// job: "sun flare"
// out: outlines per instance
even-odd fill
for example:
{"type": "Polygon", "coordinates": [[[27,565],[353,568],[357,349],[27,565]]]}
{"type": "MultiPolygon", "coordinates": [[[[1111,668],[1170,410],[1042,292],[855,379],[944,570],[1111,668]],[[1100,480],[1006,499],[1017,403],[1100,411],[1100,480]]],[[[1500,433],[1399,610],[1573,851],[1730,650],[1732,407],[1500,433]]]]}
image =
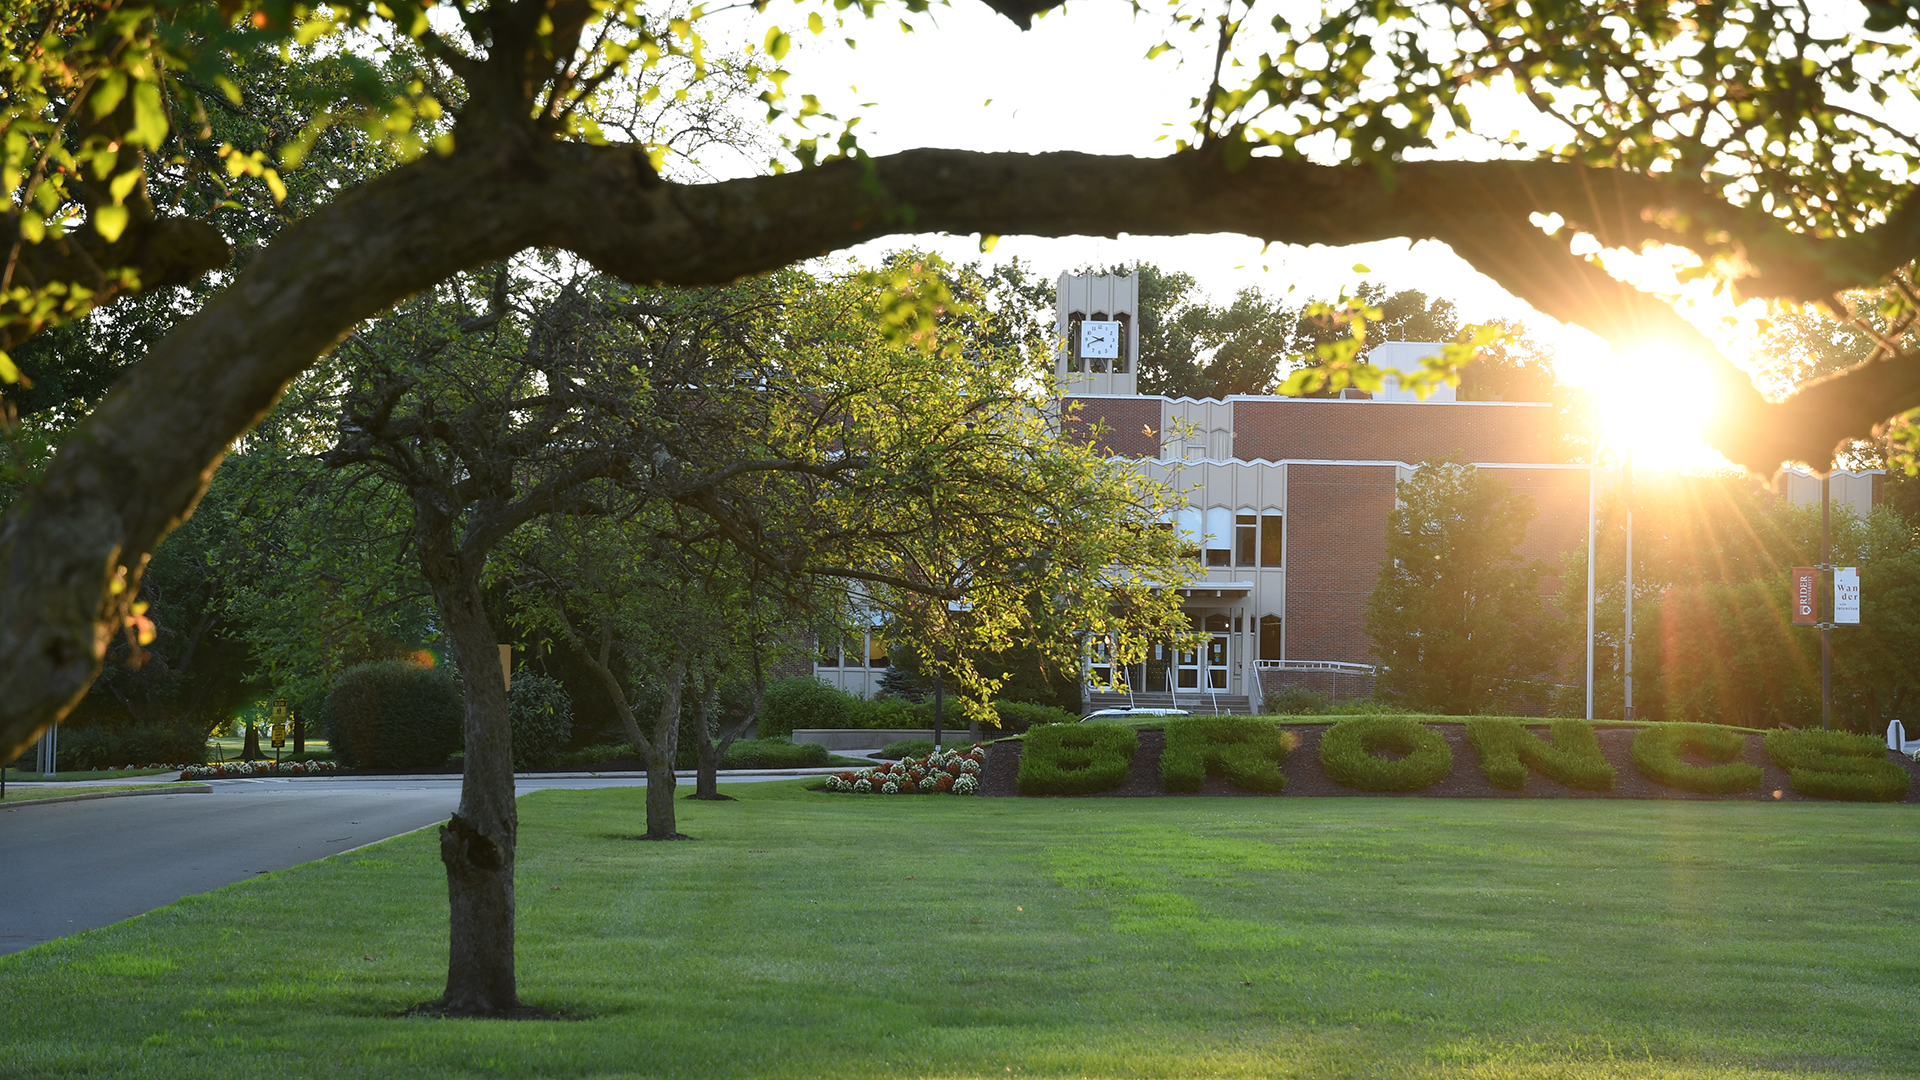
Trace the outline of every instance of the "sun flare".
{"type": "Polygon", "coordinates": [[[1699,471],[1729,468],[1731,463],[1703,439],[1704,428],[1718,402],[1718,392],[1704,360],[1686,351],[1656,346],[1594,359],[1580,365],[1577,381],[1593,394],[1602,460],[1631,454],[1636,468],[1669,471],[1699,471]]]}

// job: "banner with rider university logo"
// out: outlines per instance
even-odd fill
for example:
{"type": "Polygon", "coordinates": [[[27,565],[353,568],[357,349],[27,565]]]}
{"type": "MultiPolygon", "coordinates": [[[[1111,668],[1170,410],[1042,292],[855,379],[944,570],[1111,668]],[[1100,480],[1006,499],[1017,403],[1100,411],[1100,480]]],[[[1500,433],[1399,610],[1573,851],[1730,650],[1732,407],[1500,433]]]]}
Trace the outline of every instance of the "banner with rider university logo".
{"type": "Polygon", "coordinates": [[[1812,625],[1818,623],[1816,593],[1819,571],[1816,567],[1793,567],[1792,572],[1792,623],[1798,625],[1812,625]]]}

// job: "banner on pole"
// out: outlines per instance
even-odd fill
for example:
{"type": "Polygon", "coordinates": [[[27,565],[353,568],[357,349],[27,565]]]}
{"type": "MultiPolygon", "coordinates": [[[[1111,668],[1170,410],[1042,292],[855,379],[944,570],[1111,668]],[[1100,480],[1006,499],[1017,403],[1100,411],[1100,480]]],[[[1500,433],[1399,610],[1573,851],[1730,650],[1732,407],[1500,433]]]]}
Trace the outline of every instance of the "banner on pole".
{"type": "Polygon", "coordinates": [[[1835,569],[1834,588],[1834,623],[1858,625],[1860,621],[1860,594],[1858,567],[1839,567],[1835,569]]]}
{"type": "Polygon", "coordinates": [[[1816,567],[1793,567],[1792,572],[1792,623],[1796,625],[1814,625],[1818,623],[1816,598],[1817,582],[1819,571],[1816,567]]]}

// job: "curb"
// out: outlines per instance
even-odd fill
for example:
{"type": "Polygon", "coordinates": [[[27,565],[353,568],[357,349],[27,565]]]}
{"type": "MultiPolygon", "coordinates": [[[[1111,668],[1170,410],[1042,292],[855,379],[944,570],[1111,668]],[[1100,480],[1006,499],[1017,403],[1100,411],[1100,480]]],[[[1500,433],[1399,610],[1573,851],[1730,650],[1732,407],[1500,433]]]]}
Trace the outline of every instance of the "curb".
{"type": "Polygon", "coordinates": [[[213,789],[205,784],[187,783],[163,788],[144,788],[122,791],[93,792],[81,794],[27,800],[0,802],[0,807],[11,809],[32,805],[40,805],[148,795],[163,795],[181,793],[211,793],[213,789]]]}

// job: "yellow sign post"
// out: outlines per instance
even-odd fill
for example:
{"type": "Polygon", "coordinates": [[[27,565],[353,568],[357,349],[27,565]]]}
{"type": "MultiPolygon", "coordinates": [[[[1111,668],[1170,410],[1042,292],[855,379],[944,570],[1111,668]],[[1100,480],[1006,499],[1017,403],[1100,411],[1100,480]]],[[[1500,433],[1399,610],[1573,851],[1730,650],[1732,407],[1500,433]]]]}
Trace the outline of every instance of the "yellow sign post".
{"type": "Polygon", "coordinates": [[[270,733],[272,746],[276,752],[276,768],[278,763],[279,752],[285,745],[290,724],[290,715],[285,698],[276,698],[272,709],[270,733]]]}

